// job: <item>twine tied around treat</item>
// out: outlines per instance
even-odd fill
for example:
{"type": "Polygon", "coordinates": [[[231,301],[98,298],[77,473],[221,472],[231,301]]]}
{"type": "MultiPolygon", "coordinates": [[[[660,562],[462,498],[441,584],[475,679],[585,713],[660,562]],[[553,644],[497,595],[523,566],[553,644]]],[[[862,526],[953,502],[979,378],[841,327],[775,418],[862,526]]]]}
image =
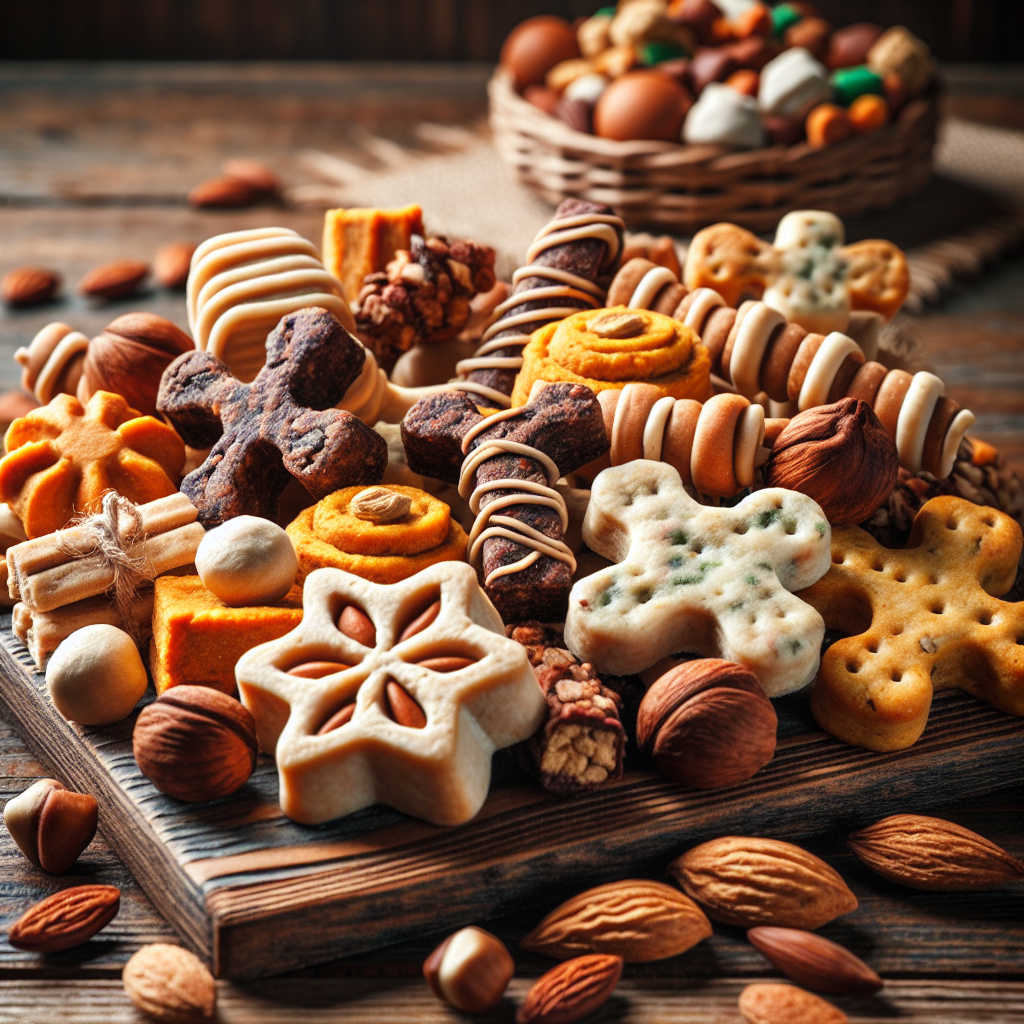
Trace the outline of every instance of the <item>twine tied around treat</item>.
{"type": "Polygon", "coordinates": [[[128,554],[132,547],[146,535],[142,518],[135,503],[112,490],[107,490],[102,497],[101,512],[94,514],[81,514],[67,525],[89,532],[91,545],[64,541],[59,530],[55,539],[59,550],[70,558],[99,557],[113,573],[113,582],[106,592],[111,595],[124,629],[137,644],[141,643],[142,635],[132,613],[139,587],[154,580],[147,557],[128,554]]]}

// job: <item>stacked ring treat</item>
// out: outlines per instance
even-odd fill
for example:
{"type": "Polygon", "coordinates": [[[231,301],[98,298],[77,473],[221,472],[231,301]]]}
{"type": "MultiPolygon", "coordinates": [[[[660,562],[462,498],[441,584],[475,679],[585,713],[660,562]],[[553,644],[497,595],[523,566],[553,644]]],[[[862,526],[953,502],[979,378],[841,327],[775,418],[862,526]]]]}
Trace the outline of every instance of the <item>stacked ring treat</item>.
{"type": "Polygon", "coordinates": [[[543,326],[562,319],[582,309],[599,309],[605,305],[605,290],[601,279],[613,272],[622,247],[624,223],[605,205],[569,198],[560,205],[553,219],[539,232],[526,255],[526,265],[514,272],[512,295],[495,310],[496,320],[486,331],[473,357],[459,362],[455,369],[461,379],[456,386],[468,391],[467,384],[497,407],[508,407],[516,376],[523,363],[522,352],[532,333],[543,326]]]}
{"type": "Polygon", "coordinates": [[[336,316],[347,331],[354,331],[355,323],[339,282],[324,267],[315,246],[290,229],[270,227],[222,234],[205,240],[193,253],[187,287],[187,303],[190,328],[198,348],[206,350],[228,365],[234,375],[244,382],[252,381],[264,364],[266,338],[284,315],[312,305],[325,308],[336,316]]]}
{"type": "Polygon", "coordinates": [[[48,404],[58,393],[75,394],[82,376],[89,339],[82,333],[61,322],[53,322],[41,329],[27,347],[20,347],[13,356],[22,368],[21,386],[34,395],[42,405],[48,404]]]}

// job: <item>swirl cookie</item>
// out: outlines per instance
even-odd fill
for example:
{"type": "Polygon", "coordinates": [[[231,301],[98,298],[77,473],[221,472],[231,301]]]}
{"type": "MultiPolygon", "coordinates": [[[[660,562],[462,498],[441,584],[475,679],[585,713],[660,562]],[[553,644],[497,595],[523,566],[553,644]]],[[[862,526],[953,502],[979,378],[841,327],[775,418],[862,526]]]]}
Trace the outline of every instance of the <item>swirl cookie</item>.
{"type": "Polygon", "coordinates": [[[852,624],[871,616],[866,628],[833,644],[825,653],[811,697],[812,710],[820,725],[837,738],[879,752],[911,747],[925,729],[934,692],[959,687],[1010,715],[1024,716],[1024,604],[998,600],[1013,584],[1022,547],[1021,528],[1008,515],[960,498],[945,495],[927,501],[916,515],[907,550],[888,550],[858,526],[843,526],[832,533],[832,564],[827,574],[799,596],[823,615],[827,627],[850,633],[852,624]]]}
{"type": "Polygon", "coordinates": [[[299,514],[287,528],[299,561],[299,582],[315,570],[326,567],[338,568],[379,584],[391,584],[407,578],[436,562],[464,560],[468,536],[451,516],[449,506],[425,492],[414,487],[393,484],[368,488],[359,486],[339,490],[299,514]]]}
{"type": "Polygon", "coordinates": [[[190,329],[198,347],[225,363],[240,381],[251,382],[266,362],[266,339],[282,317],[305,307],[319,306],[332,312],[349,332],[356,326],[340,284],[325,268],[314,245],[290,229],[270,227],[228,233],[209,238],[193,252],[186,293],[190,329]]]}
{"type": "Polygon", "coordinates": [[[594,482],[582,530],[589,548],[617,563],[576,582],[570,595],[564,638],[572,652],[601,672],[628,674],[643,671],[669,655],[687,653],[726,659],[750,668],[770,697],[800,689],[816,675],[824,626],[820,614],[794,594],[828,571],[830,528],[817,504],[804,495],[780,489],[758,490],[731,509],[701,506],[685,492],[677,470],[662,463],[635,461],[603,471],[594,482]]]}
{"type": "Polygon", "coordinates": [[[336,569],[319,569],[305,580],[302,624],[286,636],[248,652],[237,662],[236,673],[241,699],[255,717],[260,747],[275,756],[279,775],[281,808],[292,820],[316,825],[379,802],[438,825],[458,825],[475,817],[488,793],[493,752],[529,738],[545,719],[546,702],[523,646],[505,637],[502,620],[477,584],[475,572],[462,562],[436,564],[393,586],[380,586],[336,569]]]}
{"type": "Polygon", "coordinates": [[[642,381],[656,386],[665,396],[703,400],[710,397],[710,360],[707,351],[693,330],[670,317],[647,310],[628,310],[621,307],[609,310],[583,311],[536,331],[523,352],[524,361],[513,390],[512,403],[513,407],[525,404],[535,383],[539,381],[583,384],[595,392],[620,388],[633,381],[642,381]]]}

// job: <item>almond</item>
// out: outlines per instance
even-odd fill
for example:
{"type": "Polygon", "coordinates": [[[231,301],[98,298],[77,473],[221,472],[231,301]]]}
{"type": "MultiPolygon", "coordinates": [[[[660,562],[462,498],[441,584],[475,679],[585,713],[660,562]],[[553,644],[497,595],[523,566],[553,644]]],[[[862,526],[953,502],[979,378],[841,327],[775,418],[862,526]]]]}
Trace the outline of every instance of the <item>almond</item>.
{"type": "Polygon", "coordinates": [[[805,987],[822,993],[861,995],[871,994],[882,988],[883,982],[875,971],[844,947],[812,932],[796,929],[761,926],[748,930],[747,935],[750,942],[776,967],[792,980],[805,987]]]}
{"type": "Polygon", "coordinates": [[[887,879],[915,889],[952,892],[991,889],[1024,878],[1024,864],[995,844],[970,830],[943,819],[917,815],[903,814],[884,818],[872,826],[851,835],[848,842],[855,855],[867,866],[887,879]]]}
{"type": "Polygon", "coordinates": [[[22,267],[9,271],[0,282],[0,294],[7,305],[14,307],[24,307],[48,302],[53,298],[61,282],[61,276],[54,271],[38,267],[22,267]]]}
{"type": "Polygon", "coordinates": [[[579,957],[563,962],[540,977],[529,991],[516,1016],[516,1024],[573,1024],[596,1010],[607,1001],[621,977],[623,962],[622,957],[600,954],[579,957]]]}
{"type": "Polygon", "coordinates": [[[655,961],[680,954],[712,934],[709,919],[690,898],[668,885],[646,880],[626,880],[592,888],[568,900],[545,917],[537,927],[520,941],[522,949],[561,959],[594,952],[620,956],[627,963],[655,961]]]}
{"type": "Polygon", "coordinates": [[[739,1010],[750,1024],[847,1024],[848,1017],[836,1007],[817,996],[790,985],[779,983],[758,983],[746,986],[738,1000],[739,1010]]]}
{"type": "Polygon", "coordinates": [[[50,953],[69,949],[84,943],[104,927],[115,917],[119,909],[120,889],[105,885],[85,885],[66,889],[49,896],[29,909],[10,929],[8,940],[15,948],[43,953],[50,953]]]}
{"type": "Polygon", "coordinates": [[[181,289],[185,288],[190,269],[191,257],[196,248],[195,244],[188,242],[179,242],[164,246],[156,254],[154,258],[154,275],[157,281],[164,287],[170,289],[181,289]]]}
{"type": "Polygon", "coordinates": [[[222,170],[227,177],[238,179],[247,183],[259,192],[269,195],[278,194],[281,190],[281,182],[275,173],[259,161],[248,158],[234,158],[223,161],[222,170]]]}
{"type": "Polygon", "coordinates": [[[127,296],[135,292],[149,272],[147,263],[131,260],[118,260],[96,267],[82,278],[78,286],[79,293],[87,297],[109,299],[127,296]]]}
{"type": "Polygon", "coordinates": [[[198,1017],[211,1018],[215,1012],[216,988],[213,977],[196,956],[178,946],[159,943],[143,947],[126,964],[122,973],[122,982],[127,995],[139,1010],[156,1019],[174,1021],[198,1017]]]}
{"type": "Polygon", "coordinates": [[[741,927],[772,925],[812,930],[857,907],[857,900],[836,871],[820,859],[794,844],[769,839],[741,837],[724,837],[695,847],[671,863],[668,870],[688,895],[699,903],[713,920],[741,927]]]}
{"type": "Polygon", "coordinates": [[[197,208],[240,208],[254,205],[263,194],[246,181],[232,177],[223,177],[204,182],[194,187],[189,193],[187,198],[190,205],[197,208]]]}

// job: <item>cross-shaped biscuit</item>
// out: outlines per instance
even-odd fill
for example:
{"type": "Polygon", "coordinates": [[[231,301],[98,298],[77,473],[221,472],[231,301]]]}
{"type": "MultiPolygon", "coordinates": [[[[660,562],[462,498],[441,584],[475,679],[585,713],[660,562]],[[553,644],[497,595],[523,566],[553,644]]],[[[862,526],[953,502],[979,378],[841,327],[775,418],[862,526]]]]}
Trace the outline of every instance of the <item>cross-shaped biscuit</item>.
{"type": "Polygon", "coordinates": [[[255,715],[260,748],[275,754],[280,778],[280,804],[286,816],[314,825],[380,802],[438,825],[456,825],[474,817],[488,793],[492,752],[529,738],[545,718],[546,702],[523,646],[505,637],[503,622],[477,583],[475,571],[465,563],[445,561],[394,585],[378,585],[337,569],[318,569],[306,577],[302,625],[280,639],[252,649],[239,660],[235,671],[242,700],[255,715]],[[364,644],[339,629],[339,617],[353,604],[372,622],[364,644]],[[396,701],[413,711],[396,714],[396,701]]]}
{"type": "Polygon", "coordinates": [[[209,528],[244,513],[274,520],[279,496],[292,476],[317,500],[344,486],[379,482],[387,465],[387,442],[351,413],[333,408],[360,373],[366,353],[328,310],[312,306],[284,316],[266,341],[267,362],[250,385],[235,379],[227,365],[205,351],[190,352],[175,359],[162,378],[157,404],[184,440],[194,448],[213,447],[204,463],[185,478],[180,488],[199,509],[199,520],[209,528]]]}
{"type": "Polygon", "coordinates": [[[1022,545],[1021,529],[1007,514],[955,497],[942,495],[926,502],[917,514],[906,550],[886,549],[864,530],[848,525],[832,533],[832,565],[828,574],[799,596],[822,612],[827,627],[850,634],[827,649],[810,699],[818,724],[839,739],[880,752],[910,747],[924,731],[934,691],[959,687],[1011,715],[1024,715],[1024,604],[997,600],[1013,585],[1022,545]]]}
{"type": "Polygon", "coordinates": [[[594,481],[582,537],[593,550],[618,563],[578,581],[571,591],[564,635],[569,648],[598,671],[624,675],[644,670],[668,655],[688,653],[721,658],[747,666],[771,697],[802,688],[815,675],[824,628],[820,615],[792,593],[820,578],[828,570],[830,528],[816,502],[800,493],[777,488],[756,491],[733,508],[703,507],[685,492],[678,471],[666,463],[638,460],[602,471],[594,481]]]}

